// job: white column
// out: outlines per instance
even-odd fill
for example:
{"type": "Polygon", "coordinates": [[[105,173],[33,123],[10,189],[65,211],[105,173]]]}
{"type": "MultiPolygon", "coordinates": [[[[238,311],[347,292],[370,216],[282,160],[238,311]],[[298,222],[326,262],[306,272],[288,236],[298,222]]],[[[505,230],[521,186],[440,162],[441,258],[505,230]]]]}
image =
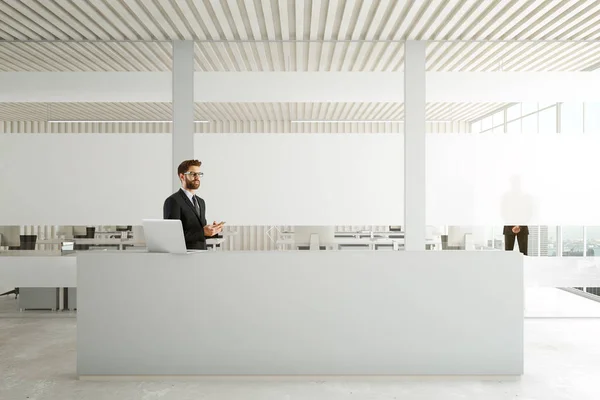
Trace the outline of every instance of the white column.
{"type": "Polygon", "coordinates": [[[180,189],[180,182],[176,174],[178,165],[184,160],[189,159],[193,159],[194,155],[194,41],[173,41],[173,54],[172,83],[173,92],[172,101],[173,120],[172,129],[172,137],[173,191],[180,189]]]}
{"type": "Polygon", "coordinates": [[[426,41],[406,41],[405,46],[404,88],[405,112],[404,154],[405,195],[405,251],[417,251],[425,249],[426,215],[426,167],[425,106],[426,98],[425,59],[426,41]]]}

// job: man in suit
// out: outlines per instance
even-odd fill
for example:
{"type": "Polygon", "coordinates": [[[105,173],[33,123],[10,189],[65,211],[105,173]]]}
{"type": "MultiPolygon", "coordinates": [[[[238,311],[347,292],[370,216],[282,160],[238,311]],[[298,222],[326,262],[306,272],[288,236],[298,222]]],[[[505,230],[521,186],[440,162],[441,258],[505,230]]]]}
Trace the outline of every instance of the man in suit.
{"type": "Polygon", "coordinates": [[[206,249],[206,238],[211,237],[222,231],[224,222],[218,224],[214,221],[212,225],[208,225],[205,216],[206,208],[204,200],[195,194],[200,186],[200,179],[203,174],[200,170],[201,162],[197,160],[185,160],[178,166],[178,175],[182,185],[181,189],[167,198],[164,203],[163,214],[163,219],[180,219],[183,226],[184,236],[187,249],[198,249],[202,250],[206,249]]]}
{"type": "Polygon", "coordinates": [[[527,256],[528,252],[528,235],[529,233],[528,226],[504,226],[503,233],[505,237],[505,250],[510,251],[514,250],[515,236],[517,240],[520,252],[527,256]]]}

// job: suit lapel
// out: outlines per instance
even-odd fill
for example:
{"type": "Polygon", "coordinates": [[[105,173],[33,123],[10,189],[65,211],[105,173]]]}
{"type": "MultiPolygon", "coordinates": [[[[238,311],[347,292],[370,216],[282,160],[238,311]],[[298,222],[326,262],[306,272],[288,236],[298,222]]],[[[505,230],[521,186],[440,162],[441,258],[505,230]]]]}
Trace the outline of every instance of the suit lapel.
{"type": "Polygon", "coordinates": [[[185,202],[191,209],[198,218],[199,219],[201,218],[193,204],[190,200],[189,198],[183,190],[184,189],[180,189],[180,194],[183,198],[185,202]]]}
{"type": "Polygon", "coordinates": [[[198,216],[202,223],[202,216],[204,213],[203,206],[201,202],[200,203],[199,198],[195,199],[197,200],[200,213],[198,216]]]}

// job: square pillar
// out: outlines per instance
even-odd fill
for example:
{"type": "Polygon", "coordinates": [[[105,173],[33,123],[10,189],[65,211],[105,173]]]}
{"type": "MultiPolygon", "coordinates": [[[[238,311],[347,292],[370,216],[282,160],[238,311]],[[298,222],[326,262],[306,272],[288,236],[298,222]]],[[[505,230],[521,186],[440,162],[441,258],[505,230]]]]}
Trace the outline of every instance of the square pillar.
{"type": "Polygon", "coordinates": [[[404,190],[405,246],[405,251],[414,251],[425,250],[426,222],[426,141],[425,130],[426,82],[425,59],[426,42],[408,40],[405,44],[404,93],[405,111],[404,150],[404,180],[405,186],[404,190]]]}
{"type": "Polygon", "coordinates": [[[194,42],[189,40],[184,41],[173,41],[172,90],[173,88],[172,107],[172,137],[173,191],[179,190],[180,186],[180,182],[176,174],[178,165],[184,160],[194,158],[194,42]]]}

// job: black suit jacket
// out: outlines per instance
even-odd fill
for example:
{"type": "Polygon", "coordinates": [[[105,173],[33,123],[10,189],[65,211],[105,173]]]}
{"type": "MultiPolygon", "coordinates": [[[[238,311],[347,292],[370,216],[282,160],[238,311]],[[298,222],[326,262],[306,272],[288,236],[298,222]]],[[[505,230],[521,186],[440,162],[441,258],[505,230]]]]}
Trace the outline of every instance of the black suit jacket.
{"type": "MultiPolygon", "coordinates": [[[[503,233],[505,235],[514,235],[514,233],[512,231],[513,226],[504,226],[503,233]]],[[[528,235],[529,233],[528,226],[520,225],[520,230],[519,234],[523,234],[528,235]]]]}
{"type": "Polygon", "coordinates": [[[167,198],[164,203],[163,214],[163,219],[178,219],[182,221],[185,241],[187,249],[206,249],[206,240],[203,229],[206,224],[205,211],[206,210],[205,201],[197,196],[195,196],[200,208],[200,213],[198,214],[195,208],[183,189],[181,189],[167,198]]]}

